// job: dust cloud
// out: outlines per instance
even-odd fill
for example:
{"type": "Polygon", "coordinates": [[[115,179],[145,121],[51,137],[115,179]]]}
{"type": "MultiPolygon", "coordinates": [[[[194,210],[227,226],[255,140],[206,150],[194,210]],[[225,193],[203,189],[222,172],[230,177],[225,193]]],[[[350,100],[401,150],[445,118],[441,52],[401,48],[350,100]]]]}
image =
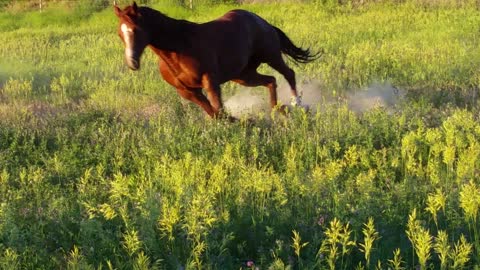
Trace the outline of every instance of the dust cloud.
{"type": "Polygon", "coordinates": [[[375,83],[364,89],[356,91],[347,95],[348,105],[351,110],[359,113],[363,112],[379,107],[383,107],[389,110],[393,110],[398,103],[403,99],[405,95],[405,91],[397,88],[389,83],[375,83]]]}
{"type": "MultiPolygon", "coordinates": [[[[401,101],[404,96],[404,91],[387,82],[380,83],[376,82],[365,88],[356,90],[344,91],[341,98],[333,96],[331,91],[325,88],[320,82],[314,81],[299,83],[297,88],[302,96],[302,105],[308,106],[312,112],[343,100],[348,104],[349,109],[357,113],[362,113],[378,107],[383,107],[389,110],[393,110],[397,104],[401,101]]],[[[240,118],[245,117],[254,117],[260,114],[270,114],[268,90],[264,88],[255,89],[242,87],[232,96],[225,101],[226,110],[233,116],[240,118]]],[[[278,86],[278,99],[280,104],[290,104],[291,98],[289,85],[285,83],[278,86]]]]}
{"type": "MultiPolygon", "coordinates": [[[[259,93],[255,93],[254,89],[242,87],[236,92],[236,94],[227,99],[224,103],[224,106],[229,113],[233,116],[238,118],[247,117],[254,117],[262,113],[267,113],[269,109],[269,103],[267,95],[262,95],[259,93]]],[[[265,92],[269,92],[268,91],[265,87],[265,92]]]]}

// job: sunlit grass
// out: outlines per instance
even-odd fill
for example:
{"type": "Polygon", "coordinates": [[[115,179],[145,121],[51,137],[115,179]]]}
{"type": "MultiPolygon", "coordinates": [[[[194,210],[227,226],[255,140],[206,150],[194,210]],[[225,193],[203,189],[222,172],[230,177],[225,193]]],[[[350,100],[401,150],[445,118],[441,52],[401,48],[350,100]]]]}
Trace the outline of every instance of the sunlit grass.
{"type": "MultiPolygon", "coordinates": [[[[284,30],[298,44],[325,51],[320,60],[309,65],[293,66],[301,80],[317,81],[329,98],[309,113],[295,109],[286,116],[274,114],[234,123],[208,119],[196,105],[182,101],[173,89],[159,77],[156,57],[148,49],[142,59],[142,70],[133,73],[124,65],[122,44],[116,33],[117,20],[110,8],[96,12],[86,9],[63,8],[0,14],[0,209],[0,268],[11,269],[236,269],[254,266],[266,269],[372,269],[376,267],[407,268],[471,269],[479,265],[480,244],[478,232],[480,129],[476,92],[480,83],[479,14],[473,7],[427,7],[410,3],[369,5],[360,7],[298,3],[247,4],[240,7],[256,12],[284,30]],[[394,108],[377,108],[358,115],[350,110],[344,99],[352,92],[377,82],[388,82],[407,92],[406,98],[394,108]]],[[[218,17],[235,5],[195,6],[194,11],[166,2],[152,5],[173,17],[204,22],[218,17]]],[[[241,90],[237,85],[227,84],[225,98],[241,90]]],[[[274,73],[281,83],[282,79],[268,67],[261,67],[262,72],[274,73]]]]}

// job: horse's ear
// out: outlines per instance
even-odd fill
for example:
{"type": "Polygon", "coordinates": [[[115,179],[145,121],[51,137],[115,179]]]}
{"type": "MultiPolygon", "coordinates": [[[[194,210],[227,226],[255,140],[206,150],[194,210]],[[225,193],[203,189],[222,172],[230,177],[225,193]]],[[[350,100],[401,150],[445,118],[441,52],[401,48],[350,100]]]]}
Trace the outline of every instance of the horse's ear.
{"type": "Polygon", "coordinates": [[[135,1],[134,1],[132,5],[132,6],[134,13],[137,13],[138,11],[138,7],[135,1]]]}
{"type": "Polygon", "coordinates": [[[121,15],[121,9],[116,5],[115,4],[114,9],[115,13],[117,17],[120,17],[121,15]]]}

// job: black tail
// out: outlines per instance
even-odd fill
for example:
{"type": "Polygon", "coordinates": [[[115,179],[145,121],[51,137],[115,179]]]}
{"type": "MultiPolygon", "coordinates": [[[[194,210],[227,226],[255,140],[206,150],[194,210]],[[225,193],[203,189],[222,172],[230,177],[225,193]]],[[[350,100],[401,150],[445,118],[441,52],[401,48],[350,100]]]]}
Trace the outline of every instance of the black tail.
{"type": "Polygon", "coordinates": [[[319,58],[320,54],[319,52],[315,53],[313,53],[308,49],[303,49],[294,45],[293,43],[283,31],[278,28],[274,26],[273,26],[277,33],[279,37],[281,46],[281,51],[289,56],[294,60],[299,63],[308,63],[313,61],[319,58]]]}

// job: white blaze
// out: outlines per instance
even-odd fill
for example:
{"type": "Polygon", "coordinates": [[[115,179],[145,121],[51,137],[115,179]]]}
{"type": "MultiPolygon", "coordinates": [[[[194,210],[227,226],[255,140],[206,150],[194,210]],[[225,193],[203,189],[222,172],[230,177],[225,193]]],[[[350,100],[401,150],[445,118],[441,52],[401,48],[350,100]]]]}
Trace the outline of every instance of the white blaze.
{"type": "Polygon", "coordinates": [[[132,58],[133,56],[132,42],[133,36],[133,32],[132,28],[128,27],[126,24],[122,24],[121,27],[121,31],[122,31],[126,47],[125,49],[125,53],[127,58],[132,58]]]}

